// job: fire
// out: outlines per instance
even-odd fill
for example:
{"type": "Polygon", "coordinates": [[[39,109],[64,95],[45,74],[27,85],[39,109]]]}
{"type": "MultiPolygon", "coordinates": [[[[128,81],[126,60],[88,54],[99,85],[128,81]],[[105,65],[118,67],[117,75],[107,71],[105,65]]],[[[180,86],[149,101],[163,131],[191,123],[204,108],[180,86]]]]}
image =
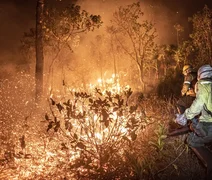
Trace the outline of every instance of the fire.
{"type": "Polygon", "coordinates": [[[121,87],[120,82],[119,75],[117,74],[113,74],[112,73],[111,78],[107,78],[103,79],[99,78],[97,80],[97,84],[95,85],[90,84],[89,86],[91,90],[92,89],[95,87],[100,88],[101,88],[104,94],[106,92],[104,91],[109,91],[113,93],[113,94],[117,93],[121,93],[124,90],[129,89],[129,85],[124,86],[126,87],[121,87]]]}
{"type": "MultiPolygon", "coordinates": [[[[73,177],[76,172],[81,173],[85,173],[89,171],[85,168],[89,166],[94,168],[101,168],[108,169],[107,161],[109,161],[112,156],[114,151],[119,154],[123,155],[124,150],[120,150],[126,146],[124,138],[130,140],[134,139],[130,137],[139,129],[139,124],[141,124],[141,118],[142,114],[138,114],[135,110],[131,114],[130,107],[125,106],[127,100],[123,93],[131,88],[127,87],[120,87],[118,76],[112,75],[112,77],[107,79],[98,79],[96,84],[87,83],[88,92],[79,92],[80,89],[75,87],[67,87],[67,94],[63,94],[59,90],[51,91],[48,116],[42,118],[46,118],[46,120],[41,122],[42,123],[39,128],[32,123],[33,130],[31,129],[25,132],[26,142],[26,148],[21,149],[19,145],[19,141],[15,142],[17,147],[14,151],[15,155],[14,162],[18,169],[17,177],[13,177],[13,179],[23,179],[32,178],[38,176],[48,177],[53,172],[65,171],[71,167],[73,167],[73,171],[69,171],[69,177],[73,177]],[[118,151],[115,149],[121,149],[118,151]]],[[[39,122],[40,116],[36,115],[33,119],[35,124],[39,122]]],[[[24,105],[28,105],[30,102],[24,100],[24,105]]]]}

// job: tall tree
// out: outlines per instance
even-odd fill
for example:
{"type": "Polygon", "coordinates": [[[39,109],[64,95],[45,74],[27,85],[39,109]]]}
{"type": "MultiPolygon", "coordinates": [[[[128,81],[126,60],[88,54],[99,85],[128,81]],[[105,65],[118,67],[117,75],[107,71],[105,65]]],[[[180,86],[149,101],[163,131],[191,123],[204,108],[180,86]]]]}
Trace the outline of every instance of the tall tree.
{"type": "MultiPolygon", "coordinates": [[[[36,66],[36,70],[37,84],[43,85],[40,83],[44,81],[46,82],[45,87],[50,86],[51,90],[58,87],[58,82],[56,85],[56,80],[55,76],[59,77],[61,76],[60,72],[64,74],[65,70],[64,70],[68,65],[70,58],[63,58],[66,56],[70,56],[74,49],[76,43],[79,44],[80,39],[80,35],[84,35],[84,33],[95,30],[95,29],[100,27],[102,23],[101,18],[99,15],[90,14],[86,11],[81,9],[80,5],[71,4],[68,6],[63,8],[57,9],[53,7],[50,8],[45,6],[45,14],[43,11],[45,0],[37,0],[37,21],[36,32],[34,29],[30,29],[30,32],[25,33],[24,37],[22,41],[22,46],[26,53],[31,55],[35,51],[32,51],[32,47],[34,48],[36,38],[36,47],[37,58],[39,58],[39,61],[36,66]],[[45,59],[45,70],[43,66],[42,67],[43,62],[43,56],[45,59]],[[43,81],[41,74],[46,74],[45,78],[43,81]],[[42,56],[42,45],[44,49],[42,56]],[[49,72],[46,71],[49,70],[49,72]]],[[[41,86],[37,86],[37,92],[41,92],[42,88],[41,86]]]]}
{"type": "Polygon", "coordinates": [[[110,29],[115,35],[117,41],[118,41],[125,52],[136,64],[138,68],[140,81],[141,83],[141,90],[145,91],[144,75],[145,71],[144,71],[147,66],[152,64],[150,62],[152,59],[155,43],[154,41],[156,37],[156,29],[154,28],[154,24],[150,22],[145,19],[142,19],[144,14],[141,10],[140,7],[140,3],[134,3],[130,5],[128,5],[125,9],[124,7],[120,7],[118,11],[113,14],[113,21],[112,19],[113,25],[110,29]]]}
{"type": "MultiPolygon", "coordinates": [[[[90,14],[86,11],[81,9],[82,8],[78,5],[74,4],[71,4],[66,7],[61,9],[49,8],[46,13],[45,16],[44,29],[45,35],[44,40],[45,38],[45,45],[49,47],[51,53],[54,57],[50,63],[49,68],[50,87],[53,88],[53,79],[54,81],[53,75],[55,71],[54,70],[56,63],[60,63],[63,67],[62,60],[63,59],[59,59],[60,54],[64,54],[69,52],[73,53],[73,43],[80,34],[84,34],[85,32],[94,31],[95,29],[100,27],[102,23],[100,15],[96,15],[90,14]]],[[[57,66],[57,70],[58,72],[58,68],[57,66]]]]}
{"type": "Polygon", "coordinates": [[[180,33],[184,31],[184,28],[179,24],[175,24],[174,27],[176,31],[177,47],[178,46],[179,48],[180,43],[179,39],[180,35],[180,33]]]}
{"type": "Polygon", "coordinates": [[[201,12],[197,12],[190,20],[192,22],[193,26],[193,31],[191,35],[189,36],[192,38],[192,42],[198,53],[197,58],[198,61],[201,61],[201,64],[208,63],[212,63],[212,10],[205,6],[201,12]]]}
{"type": "Polygon", "coordinates": [[[44,63],[43,50],[43,34],[42,29],[43,21],[44,5],[44,1],[46,0],[37,0],[36,15],[36,42],[36,67],[35,71],[36,89],[36,101],[38,101],[40,97],[41,98],[43,91],[43,68],[44,63]]]}

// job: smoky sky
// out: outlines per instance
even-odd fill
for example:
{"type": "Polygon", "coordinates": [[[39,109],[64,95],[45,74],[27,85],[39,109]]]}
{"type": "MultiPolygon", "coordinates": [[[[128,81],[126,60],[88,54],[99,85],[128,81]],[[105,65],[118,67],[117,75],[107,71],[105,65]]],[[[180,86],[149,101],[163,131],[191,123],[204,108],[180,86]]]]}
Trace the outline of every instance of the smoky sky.
{"type": "MultiPolygon", "coordinates": [[[[0,54],[1,52],[0,60],[0,64],[11,63],[15,63],[17,55],[19,51],[18,47],[19,47],[22,36],[26,32],[31,28],[35,27],[35,20],[36,0],[0,0],[0,21],[1,25],[0,30],[0,54]]],[[[182,24],[185,28],[187,33],[189,32],[188,17],[190,17],[195,13],[200,10],[206,5],[210,8],[212,8],[212,0],[140,0],[142,7],[147,13],[150,18],[156,22],[156,27],[160,28],[159,32],[161,33],[161,41],[164,41],[164,43],[173,43],[174,39],[173,24],[177,23],[182,24]],[[166,37],[168,33],[170,37],[166,37]]],[[[105,27],[110,20],[110,18],[114,10],[116,10],[118,6],[130,4],[137,1],[135,0],[78,0],[77,3],[84,9],[90,13],[95,14],[100,14],[104,23],[105,27]]],[[[55,6],[59,8],[75,1],[71,0],[45,0],[49,6],[55,6]]]]}

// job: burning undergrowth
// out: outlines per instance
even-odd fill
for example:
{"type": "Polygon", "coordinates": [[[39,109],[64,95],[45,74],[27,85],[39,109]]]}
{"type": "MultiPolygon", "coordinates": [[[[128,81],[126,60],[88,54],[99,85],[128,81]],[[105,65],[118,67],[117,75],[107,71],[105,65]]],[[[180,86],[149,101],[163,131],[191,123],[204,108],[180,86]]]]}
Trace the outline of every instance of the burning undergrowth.
{"type": "MultiPolygon", "coordinates": [[[[33,96],[34,79],[27,75],[22,73],[13,78],[4,81],[1,85],[1,122],[0,141],[1,145],[0,154],[0,179],[46,179],[53,179],[57,180],[64,179],[147,179],[153,179],[156,172],[160,171],[164,166],[161,162],[165,164],[169,161],[173,154],[171,154],[170,145],[165,143],[167,123],[170,120],[173,109],[172,102],[161,101],[154,97],[146,98],[140,93],[133,93],[130,88],[121,91],[117,93],[113,91],[96,88],[91,92],[75,91],[67,90],[65,96],[59,96],[52,94],[46,101],[39,105],[35,105],[33,96]],[[157,165],[159,160],[160,167],[157,165]],[[165,156],[170,159],[164,159],[165,156]]],[[[181,148],[177,147],[172,147],[173,151],[181,148]]],[[[177,164],[172,170],[175,172],[177,164]]]]}
{"type": "Polygon", "coordinates": [[[69,178],[74,178],[78,179],[84,177],[91,179],[102,179],[103,177],[108,178],[108,176],[119,178],[122,176],[128,178],[132,175],[129,168],[126,174],[126,161],[125,154],[132,142],[136,140],[138,133],[145,129],[145,128],[151,121],[145,117],[143,113],[138,107],[138,105],[132,106],[128,106],[128,100],[132,93],[131,88],[121,94],[117,94],[107,91],[103,94],[100,89],[96,89],[94,94],[88,94],[85,92],[72,92],[70,99],[58,102],[51,98],[50,99],[50,113],[45,114],[45,118],[48,124],[47,131],[57,136],[59,140],[56,156],[59,153],[64,155],[63,163],[63,167],[69,178]]]}
{"type": "Polygon", "coordinates": [[[126,165],[126,160],[125,155],[127,150],[136,139],[139,133],[152,121],[146,117],[138,105],[129,105],[129,99],[132,94],[131,88],[118,94],[110,91],[103,92],[96,88],[94,92],[89,94],[85,92],[70,92],[69,95],[62,99],[52,96],[48,99],[48,103],[39,107],[34,105],[34,100],[33,98],[34,80],[29,76],[20,72],[20,74],[2,82],[1,87],[1,154],[0,158],[1,162],[1,178],[14,179],[38,179],[42,178],[49,179],[54,176],[55,179],[66,178],[78,178],[100,179],[104,177],[118,178],[123,177],[129,178],[133,175],[131,170],[126,165]]]}

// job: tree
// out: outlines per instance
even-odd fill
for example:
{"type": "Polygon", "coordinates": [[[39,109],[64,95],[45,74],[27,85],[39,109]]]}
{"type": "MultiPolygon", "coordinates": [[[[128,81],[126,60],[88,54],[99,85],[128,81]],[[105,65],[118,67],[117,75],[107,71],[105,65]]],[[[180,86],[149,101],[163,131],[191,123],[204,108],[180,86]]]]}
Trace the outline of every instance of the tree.
{"type": "Polygon", "coordinates": [[[178,48],[174,45],[160,45],[162,46],[158,46],[158,48],[156,52],[156,57],[157,61],[158,73],[160,72],[160,76],[158,75],[160,78],[161,75],[162,79],[165,78],[170,75],[170,70],[173,75],[173,70],[175,70],[178,63],[176,61],[176,56],[177,50],[178,48]]]}
{"type": "Polygon", "coordinates": [[[193,15],[193,17],[189,19],[192,22],[193,26],[193,31],[190,35],[194,47],[198,53],[197,56],[198,61],[201,61],[201,64],[206,63],[212,63],[212,10],[210,10],[206,5],[201,12],[197,12],[197,13],[193,15]]]}
{"type": "MultiPolygon", "coordinates": [[[[95,29],[100,27],[102,23],[101,19],[102,18],[98,15],[89,14],[86,10],[81,10],[80,6],[72,4],[62,9],[49,8],[45,6],[45,11],[43,14],[43,21],[38,21],[38,23],[42,22],[42,27],[39,23],[40,32],[42,30],[43,43],[45,62],[46,69],[41,69],[45,72],[38,74],[46,74],[46,87],[51,87],[53,90],[53,84],[55,81],[55,73],[65,70],[64,65],[68,66],[68,59],[70,62],[70,55],[73,51],[76,41],[79,42],[80,37],[78,36],[90,31],[94,31],[95,29]],[[53,72],[55,65],[57,65],[57,69],[53,72]],[[69,56],[69,58],[65,59],[64,56],[69,56]]],[[[36,36],[35,30],[31,28],[30,32],[26,33],[22,41],[23,48],[29,50],[29,53],[32,54],[32,50],[31,47],[34,47],[36,36]]],[[[40,64],[40,69],[43,68],[40,64]]],[[[37,1],[40,3],[41,1],[37,1]]]]}
{"type": "Polygon", "coordinates": [[[127,55],[129,55],[131,59],[135,62],[138,68],[140,81],[141,85],[141,90],[145,91],[144,74],[144,69],[151,63],[149,63],[152,59],[152,57],[155,45],[156,31],[154,27],[153,23],[150,22],[146,20],[140,20],[139,18],[143,17],[144,13],[141,11],[140,7],[140,3],[134,3],[130,5],[129,5],[125,8],[123,7],[119,7],[118,11],[113,14],[113,18],[112,23],[114,24],[110,27],[110,31],[114,33],[116,38],[116,39],[127,55]]]}
{"type": "Polygon", "coordinates": [[[72,52],[73,52],[72,43],[78,35],[83,33],[85,32],[92,31],[96,28],[100,27],[102,23],[101,18],[99,15],[89,15],[89,13],[84,10],[81,10],[81,7],[78,5],[72,4],[61,10],[55,9],[51,9],[47,10],[47,12],[45,16],[45,24],[44,28],[45,32],[45,37],[46,45],[52,47],[55,51],[56,52],[55,57],[50,64],[50,69],[52,69],[55,62],[59,54],[64,48],[68,49],[72,52]]]}
{"type": "Polygon", "coordinates": [[[38,100],[42,94],[43,90],[43,66],[44,62],[43,51],[43,33],[42,29],[43,21],[44,1],[45,0],[37,0],[36,15],[36,68],[35,72],[36,88],[36,100],[38,100]]]}
{"type": "Polygon", "coordinates": [[[184,28],[179,24],[175,24],[174,27],[176,31],[176,34],[177,38],[176,36],[177,40],[177,45],[179,48],[180,43],[179,40],[180,32],[183,32],[184,30],[184,28]]]}

